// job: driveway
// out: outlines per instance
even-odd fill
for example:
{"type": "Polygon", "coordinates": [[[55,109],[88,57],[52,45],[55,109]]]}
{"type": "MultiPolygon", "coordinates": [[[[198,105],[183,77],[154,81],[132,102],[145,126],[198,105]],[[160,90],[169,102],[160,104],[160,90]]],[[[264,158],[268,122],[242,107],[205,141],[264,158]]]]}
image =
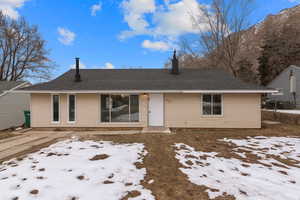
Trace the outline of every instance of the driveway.
{"type": "Polygon", "coordinates": [[[0,162],[1,162],[12,157],[14,157],[20,155],[29,150],[33,151],[34,149],[46,146],[68,136],[70,136],[72,132],[67,132],[60,131],[62,132],[48,131],[29,131],[27,132],[22,134],[18,136],[12,137],[6,139],[0,140],[0,162]]]}
{"type": "Polygon", "coordinates": [[[81,131],[77,132],[71,131],[28,131],[17,136],[11,137],[4,139],[0,139],[0,163],[5,160],[39,150],[43,147],[46,147],[58,141],[76,136],[102,135],[120,135],[118,134],[126,135],[137,134],[141,132],[136,130],[128,131],[81,131]]]}

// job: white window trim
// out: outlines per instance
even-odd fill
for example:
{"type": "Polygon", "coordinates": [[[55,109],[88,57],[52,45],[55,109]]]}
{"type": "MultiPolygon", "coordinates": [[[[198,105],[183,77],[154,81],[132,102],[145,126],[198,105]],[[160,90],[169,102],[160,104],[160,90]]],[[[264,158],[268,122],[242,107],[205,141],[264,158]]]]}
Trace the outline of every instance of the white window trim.
{"type": "Polygon", "coordinates": [[[77,117],[77,96],[75,94],[68,94],[67,97],[67,113],[68,123],[72,124],[76,123],[77,117]],[[74,116],[74,121],[70,121],[69,114],[70,116],[69,103],[69,97],[72,95],[76,98],[74,98],[75,103],[74,101],[75,105],[73,106],[75,106],[74,113],[75,111],[74,116]]]}
{"type": "Polygon", "coordinates": [[[51,123],[56,124],[60,124],[61,116],[61,99],[59,94],[51,94],[51,123]],[[53,102],[53,96],[56,96],[54,95],[58,96],[58,104],[59,110],[58,114],[59,112],[58,116],[59,120],[57,121],[53,121],[54,117],[53,102]]]}
{"type": "Polygon", "coordinates": [[[111,113],[112,105],[110,101],[109,112],[109,117],[110,122],[102,122],[102,118],[101,113],[102,115],[101,99],[102,101],[101,96],[103,95],[107,95],[109,96],[109,100],[112,101],[112,100],[111,96],[116,95],[123,95],[118,93],[116,94],[99,94],[99,116],[100,114],[99,119],[99,123],[104,124],[130,124],[128,123],[133,124],[140,124],[140,118],[141,120],[140,113],[141,115],[140,106],[140,98],[139,94],[124,94],[129,96],[129,119],[131,119],[130,106],[131,106],[130,103],[130,96],[132,95],[136,95],[138,96],[139,106],[139,115],[138,115],[139,117],[138,122],[111,122],[111,113]]]}
{"type": "MultiPolygon", "coordinates": [[[[222,94],[215,93],[211,93],[209,94],[202,94],[200,95],[201,101],[200,100],[201,104],[201,116],[205,118],[223,118],[224,116],[224,95],[222,94]],[[219,115],[215,115],[213,114],[209,115],[205,115],[203,112],[203,95],[221,95],[221,114],[219,115]]],[[[212,107],[211,110],[213,107],[212,105],[212,107]]],[[[212,100],[213,102],[213,99],[212,100]]]]}

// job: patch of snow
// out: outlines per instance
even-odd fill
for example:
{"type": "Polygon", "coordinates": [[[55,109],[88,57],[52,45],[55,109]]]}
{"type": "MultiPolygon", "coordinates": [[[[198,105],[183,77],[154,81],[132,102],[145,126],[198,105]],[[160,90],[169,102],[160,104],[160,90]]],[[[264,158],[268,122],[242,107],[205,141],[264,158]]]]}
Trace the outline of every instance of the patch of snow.
{"type": "Polygon", "coordinates": [[[122,198],[132,191],[136,191],[137,196],[131,199],[140,200],[144,199],[149,200],[155,199],[150,190],[144,188],[141,183],[146,174],[146,169],[142,168],[138,169],[135,165],[136,162],[142,163],[143,159],[147,152],[144,149],[144,145],[136,143],[132,144],[115,144],[111,142],[78,141],[73,139],[57,143],[36,153],[30,154],[21,161],[11,160],[0,165],[0,200],[10,200],[16,198],[30,200],[54,200],[58,199],[67,200],[72,199],[89,200],[93,199],[110,200],[118,200],[122,198]]]}
{"type": "Polygon", "coordinates": [[[148,181],[148,184],[150,184],[154,183],[154,180],[152,179],[148,181]]]}
{"type": "MultiPolygon", "coordinates": [[[[267,155],[273,155],[278,156],[283,159],[292,159],[296,161],[300,162],[300,138],[278,137],[269,137],[269,138],[261,136],[260,136],[252,138],[250,137],[245,140],[231,139],[224,139],[220,141],[222,141],[229,142],[234,144],[238,147],[233,150],[237,151],[240,150],[249,151],[258,156],[263,158],[267,155]]],[[[300,164],[297,165],[300,167],[300,164]]]]}
{"type": "Polygon", "coordinates": [[[241,152],[236,152],[234,153],[243,158],[246,158],[246,156],[245,152],[239,153],[241,152]]]}
{"type": "Polygon", "coordinates": [[[275,110],[277,111],[273,110],[266,110],[269,111],[282,113],[295,114],[299,114],[300,116],[300,110],[275,110]]]}
{"type": "Polygon", "coordinates": [[[254,200],[258,199],[269,200],[280,199],[299,200],[300,194],[300,168],[295,166],[291,166],[281,162],[273,158],[269,158],[265,155],[283,155],[284,158],[289,158],[299,162],[300,160],[300,138],[282,138],[284,137],[272,138],[258,137],[256,138],[249,138],[246,140],[235,140],[225,139],[226,142],[231,142],[242,147],[235,149],[240,151],[243,150],[251,151],[253,153],[259,153],[260,158],[258,163],[253,163],[245,162],[241,160],[233,158],[230,159],[221,157],[215,152],[205,152],[197,151],[192,147],[181,143],[175,144],[176,152],[176,157],[183,166],[180,170],[187,175],[189,180],[194,184],[206,186],[208,194],[211,199],[221,196],[225,194],[232,195],[237,199],[242,200],[254,200]]]}

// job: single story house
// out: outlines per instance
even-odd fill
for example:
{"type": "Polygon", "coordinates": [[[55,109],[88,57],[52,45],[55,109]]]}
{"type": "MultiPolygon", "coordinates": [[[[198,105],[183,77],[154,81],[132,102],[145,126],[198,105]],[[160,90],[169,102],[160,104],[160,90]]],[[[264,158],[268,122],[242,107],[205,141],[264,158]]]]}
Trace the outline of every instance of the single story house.
{"type": "Polygon", "coordinates": [[[179,69],[179,63],[174,52],[171,69],[79,69],[79,58],[76,59],[76,69],[72,69],[52,81],[31,86],[18,91],[31,94],[31,122],[32,127],[136,127],[144,128],[148,127],[187,128],[261,128],[261,94],[275,92],[276,90],[244,83],[236,79],[223,70],[213,69],[179,69]]]}
{"type": "Polygon", "coordinates": [[[24,110],[29,110],[30,108],[30,94],[14,93],[14,91],[23,87],[26,87],[30,85],[28,82],[20,81],[0,81],[0,130],[9,129],[7,128],[16,127],[24,124],[24,110]]]}
{"type": "Polygon", "coordinates": [[[280,92],[276,94],[270,94],[269,93],[268,98],[275,101],[286,102],[290,102],[288,103],[294,104],[298,107],[300,107],[300,67],[293,65],[291,65],[280,73],[274,80],[269,83],[267,87],[275,88],[279,90],[280,92]]]}

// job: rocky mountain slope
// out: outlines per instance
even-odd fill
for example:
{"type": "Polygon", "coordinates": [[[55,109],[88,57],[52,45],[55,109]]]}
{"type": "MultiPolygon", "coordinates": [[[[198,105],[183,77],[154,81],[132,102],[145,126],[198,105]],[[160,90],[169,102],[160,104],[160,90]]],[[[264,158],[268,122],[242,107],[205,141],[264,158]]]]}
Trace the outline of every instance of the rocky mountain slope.
{"type": "MultiPolygon", "coordinates": [[[[266,17],[263,21],[251,27],[243,33],[241,46],[240,47],[239,58],[243,59],[247,59],[252,65],[252,70],[256,75],[258,72],[259,58],[262,54],[262,47],[270,37],[278,37],[278,40],[285,38],[290,41],[296,41],[300,42],[300,34],[296,34],[300,32],[300,5],[291,8],[282,10],[281,12],[275,15],[270,15],[266,17]],[[289,35],[290,32],[297,33],[289,35]]],[[[290,60],[291,63],[285,63],[288,65],[293,64],[300,65],[299,58],[290,60]]],[[[283,44],[282,48],[289,48],[284,45],[289,45],[284,43],[283,44]]],[[[276,38],[273,39],[276,41],[276,38]]]]}

